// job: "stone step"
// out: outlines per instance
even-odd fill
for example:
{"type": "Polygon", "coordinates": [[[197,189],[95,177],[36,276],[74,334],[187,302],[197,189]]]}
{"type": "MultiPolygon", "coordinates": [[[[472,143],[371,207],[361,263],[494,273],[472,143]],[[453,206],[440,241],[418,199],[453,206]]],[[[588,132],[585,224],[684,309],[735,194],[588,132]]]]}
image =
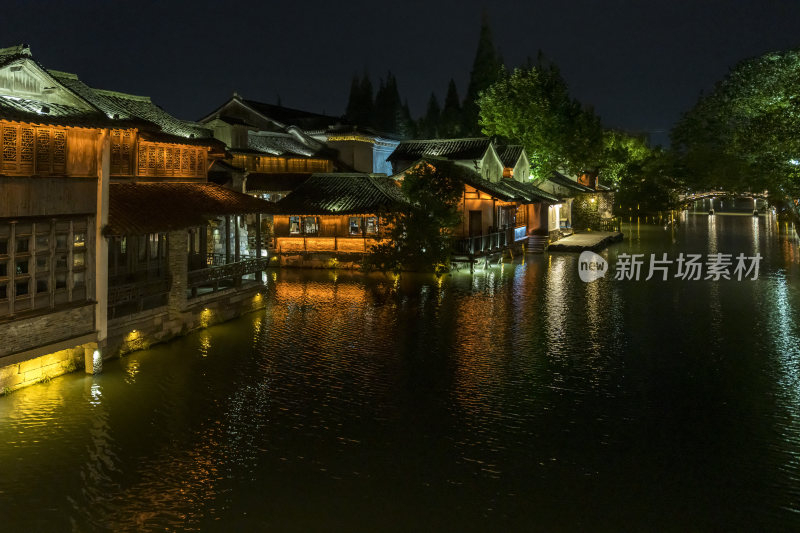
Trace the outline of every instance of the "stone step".
{"type": "Polygon", "coordinates": [[[539,254],[543,253],[547,248],[548,242],[548,238],[545,236],[530,236],[527,241],[526,252],[533,254],[539,254]]]}

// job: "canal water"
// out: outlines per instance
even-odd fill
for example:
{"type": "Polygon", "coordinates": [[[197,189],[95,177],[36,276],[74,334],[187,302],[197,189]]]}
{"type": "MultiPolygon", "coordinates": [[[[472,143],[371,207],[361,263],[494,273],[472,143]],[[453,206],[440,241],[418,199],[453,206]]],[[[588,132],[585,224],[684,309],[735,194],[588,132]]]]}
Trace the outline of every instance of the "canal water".
{"type": "Polygon", "coordinates": [[[451,276],[440,282],[429,276],[386,277],[309,270],[269,272],[265,310],[111,362],[99,376],[69,375],[0,398],[0,516],[7,531],[418,531],[647,530],[800,530],[800,248],[794,229],[766,216],[706,215],[702,206],[672,227],[625,221],[626,240],[601,253],[614,268],[620,254],[730,253],[763,256],[758,280],[601,280],[588,284],[579,281],[576,254],[548,254],[451,276]]]}

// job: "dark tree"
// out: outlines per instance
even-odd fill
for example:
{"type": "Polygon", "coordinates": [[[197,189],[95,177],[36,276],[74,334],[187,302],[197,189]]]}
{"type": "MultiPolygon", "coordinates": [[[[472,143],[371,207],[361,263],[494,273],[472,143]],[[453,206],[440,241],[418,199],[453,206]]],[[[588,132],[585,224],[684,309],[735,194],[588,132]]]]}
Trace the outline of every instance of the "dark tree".
{"type": "Polygon", "coordinates": [[[548,64],[526,69],[517,69],[510,75],[505,75],[481,94],[479,101],[483,131],[486,135],[501,137],[524,146],[532,164],[532,174],[539,179],[547,178],[556,170],[577,174],[587,170],[596,171],[602,162],[603,150],[603,130],[599,119],[592,110],[569,96],[567,85],[554,65],[548,64]]]}
{"type": "Polygon", "coordinates": [[[448,138],[459,137],[462,132],[462,121],[461,108],[456,85],[452,78],[449,83],[439,126],[439,137],[448,138]]]}
{"type": "Polygon", "coordinates": [[[407,270],[441,274],[448,271],[453,248],[454,229],[462,222],[459,204],[464,186],[454,165],[448,162],[430,163],[423,161],[404,175],[401,190],[411,202],[405,210],[392,212],[382,216],[383,242],[372,247],[364,263],[365,268],[380,270],[384,272],[407,270]]]}
{"type": "Polygon", "coordinates": [[[373,91],[371,82],[366,71],[361,79],[355,74],[352,80],[349,97],[345,115],[350,122],[360,125],[371,125],[373,121],[373,115],[374,111],[373,104],[373,91]]]}
{"type": "Polygon", "coordinates": [[[470,136],[480,135],[481,129],[479,122],[479,108],[477,102],[480,93],[488,88],[499,79],[502,63],[493,43],[488,15],[483,13],[479,39],[468,86],[463,105],[462,114],[462,134],[470,136]]]}
{"type": "Polygon", "coordinates": [[[439,129],[442,111],[435,93],[432,92],[428,102],[426,113],[420,120],[418,129],[419,136],[425,138],[437,138],[439,134],[439,129]]]}
{"type": "Polygon", "coordinates": [[[398,118],[402,111],[402,106],[396,79],[391,72],[388,72],[385,82],[381,79],[375,99],[375,115],[374,126],[381,131],[393,133],[398,133],[399,127],[398,118]]]}
{"type": "Polygon", "coordinates": [[[740,62],[716,85],[711,93],[701,97],[695,106],[683,116],[672,132],[672,146],[681,156],[682,177],[688,187],[699,189],[722,188],[736,192],[743,191],[759,192],[768,190],[776,202],[800,197],[800,89],[800,48],[781,52],[774,52],[740,62]]]}
{"type": "Polygon", "coordinates": [[[404,139],[409,139],[415,137],[417,134],[417,128],[415,123],[411,116],[410,110],[407,101],[405,101],[398,111],[397,116],[397,129],[395,133],[404,139]]]}

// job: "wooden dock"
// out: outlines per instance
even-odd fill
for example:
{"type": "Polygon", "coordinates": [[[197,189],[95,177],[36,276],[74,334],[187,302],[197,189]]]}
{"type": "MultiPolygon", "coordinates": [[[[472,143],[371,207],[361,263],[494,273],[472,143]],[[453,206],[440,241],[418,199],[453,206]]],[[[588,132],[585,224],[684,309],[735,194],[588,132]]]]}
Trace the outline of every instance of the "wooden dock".
{"type": "Polygon", "coordinates": [[[580,252],[588,250],[593,251],[597,251],[602,249],[613,243],[623,241],[623,233],[616,231],[611,232],[605,231],[590,231],[588,232],[579,232],[559,240],[549,245],[548,250],[551,252],[580,252]]]}

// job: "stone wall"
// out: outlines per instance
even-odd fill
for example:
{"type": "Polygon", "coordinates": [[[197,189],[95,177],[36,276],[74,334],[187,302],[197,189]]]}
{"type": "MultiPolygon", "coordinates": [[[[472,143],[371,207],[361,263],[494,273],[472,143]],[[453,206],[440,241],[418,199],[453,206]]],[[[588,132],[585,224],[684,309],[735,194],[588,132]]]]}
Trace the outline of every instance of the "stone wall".
{"type": "Polygon", "coordinates": [[[29,317],[19,317],[12,321],[0,325],[0,358],[8,355],[17,353],[84,335],[95,331],[95,304],[85,304],[80,306],[29,317]]]}
{"type": "Polygon", "coordinates": [[[200,296],[189,300],[185,309],[179,312],[169,306],[165,306],[110,321],[109,328],[108,343],[105,350],[106,357],[125,354],[134,351],[147,348],[153,345],[188,333],[193,330],[206,327],[233,319],[246,313],[264,308],[265,302],[262,292],[263,288],[261,284],[254,283],[239,289],[230,289],[200,296]]]}
{"type": "Polygon", "coordinates": [[[573,202],[572,213],[572,226],[575,230],[600,229],[600,219],[607,219],[612,217],[613,197],[613,193],[609,192],[604,193],[586,194],[581,194],[576,196],[573,202]]]}
{"type": "Polygon", "coordinates": [[[0,367],[0,394],[4,394],[23,387],[44,381],[83,368],[85,348],[93,348],[97,344],[92,343],[61,350],[50,354],[0,367]]]}

